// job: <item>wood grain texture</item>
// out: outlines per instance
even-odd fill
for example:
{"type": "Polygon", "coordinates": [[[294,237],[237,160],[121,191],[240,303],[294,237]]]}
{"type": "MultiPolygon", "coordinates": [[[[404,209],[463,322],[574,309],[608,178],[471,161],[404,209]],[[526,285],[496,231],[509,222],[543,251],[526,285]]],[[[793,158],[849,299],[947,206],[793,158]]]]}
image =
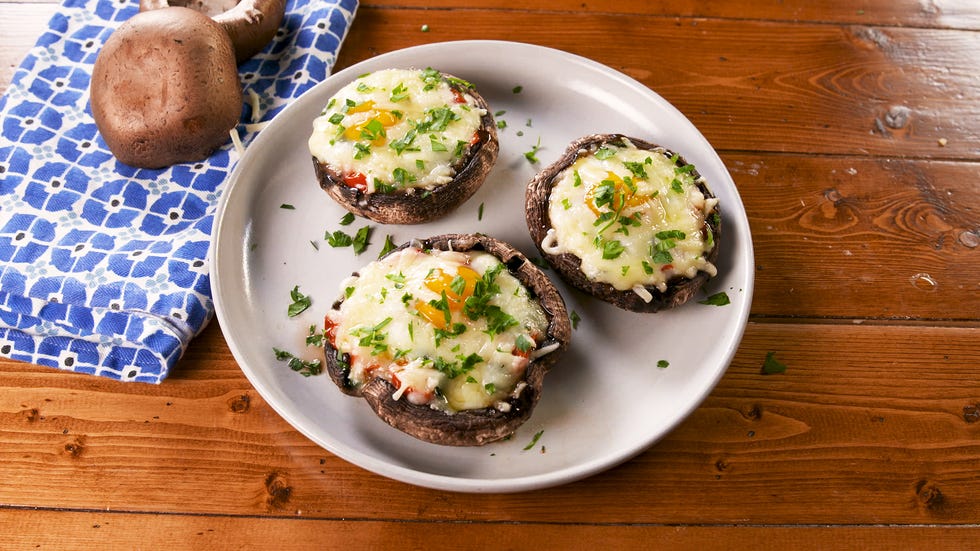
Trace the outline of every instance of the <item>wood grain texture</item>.
{"type": "Polygon", "coordinates": [[[179,370],[160,386],[131,385],[66,374],[8,361],[0,362],[0,479],[0,503],[22,507],[249,516],[382,519],[424,521],[686,524],[971,524],[980,514],[980,474],[975,467],[980,450],[980,392],[974,382],[980,378],[980,329],[866,325],[752,323],[725,377],[700,408],[662,441],[623,466],[572,485],[518,495],[466,495],[416,488],[370,474],[325,452],[291,429],[249,386],[229,354],[216,327],[208,328],[179,370]],[[769,351],[789,368],[781,375],[763,375],[760,368],[769,351]]]}
{"type": "MultiPolygon", "coordinates": [[[[668,2],[654,2],[646,0],[619,0],[613,5],[607,2],[584,2],[580,0],[555,0],[536,8],[540,11],[563,12],[636,14],[691,18],[750,19],[795,22],[816,22],[945,28],[980,29],[980,5],[970,0],[867,0],[845,3],[834,0],[763,0],[755,2],[735,2],[723,0],[676,0],[668,2]]],[[[390,0],[383,2],[361,2],[364,7],[403,7],[437,9],[448,9],[461,7],[506,10],[529,10],[528,3],[520,0],[475,0],[464,2],[457,0],[390,0]]]]}
{"type": "Polygon", "coordinates": [[[746,205],[756,257],[756,283],[752,311],[754,315],[769,316],[980,321],[980,198],[975,191],[980,168],[976,163],[733,153],[722,155],[746,205]]]}
{"type": "Polygon", "coordinates": [[[524,524],[488,525],[464,523],[363,521],[359,520],[290,518],[286,519],[170,515],[154,516],[106,512],[0,511],[0,530],[5,534],[6,544],[15,549],[61,550],[69,540],[79,547],[107,549],[275,549],[284,551],[306,549],[384,549],[396,542],[399,549],[423,549],[446,548],[459,551],[495,549],[528,549],[535,540],[548,542],[547,548],[564,550],[625,549],[792,549],[796,551],[877,548],[881,542],[894,538],[906,549],[967,549],[980,537],[979,528],[919,527],[757,527],[689,526],[524,524]]]}
{"type": "MultiPolygon", "coordinates": [[[[286,424],[248,383],[214,323],[199,337],[168,380],[157,386],[118,383],[5,360],[0,367],[0,548],[285,548],[366,547],[555,548],[966,549],[976,545],[980,504],[980,255],[980,3],[970,0],[835,0],[548,2],[501,0],[392,0],[362,3],[336,68],[411,45],[462,39],[518,40],[564,49],[621,70],[665,97],[691,119],[721,153],[745,204],[757,257],[752,321],[727,373],[698,409],[663,440],[617,468],[567,486],[513,495],[469,495],[416,488],[371,474],[326,452],[286,424]],[[788,367],[783,374],[764,375],[760,367],[769,353],[788,367]]],[[[57,8],[57,0],[0,1],[0,91],[57,8]]]]}
{"type": "Polygon", "coordinates": [[[593,59],[634,77],[682,110],[717,149],[952,159],[978,158],[980,148],[980,58],[967,52],[980,51],[980,36],[977,32],[723,20],[679,19],[663,17],[469,10],[467,26],[458,24],[456,13],[437,10],[392,10],[361,7],[341,54],[338,68],[377,54],[424,43],[467,39],[518,40],[560,49],[593,59]],[[429,32],[420,32],[420,20],[426,22],[429,32]],[[636,45],[654,43],[656,47],[637,49],[636,45]]]}

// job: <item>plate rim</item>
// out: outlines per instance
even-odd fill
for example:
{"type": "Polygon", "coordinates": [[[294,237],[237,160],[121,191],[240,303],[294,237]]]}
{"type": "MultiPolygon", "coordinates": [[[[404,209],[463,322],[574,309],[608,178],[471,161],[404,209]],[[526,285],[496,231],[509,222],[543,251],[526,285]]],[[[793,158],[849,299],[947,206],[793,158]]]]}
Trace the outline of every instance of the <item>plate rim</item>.
{"type": "MultiPolygon", "coordinates": [[[[745,242],[745,250],[738,252],[746,266],[739,310],[735,318],[737,325],[731,333],[729,343],[721,353],[719,365],[700,387],[700,394],[693,397],[682,414],[678,415],[653,438],[646,439],[626,452],[611,456],[603,456],[548,472],[504,478],[459,477],[428,472],[384,461],[353,449],[338,441],[326,441],[295,418],[285,405],[270,397],[281,393],[269,388],[248,365],[247,359],[231,333],[234,325],[226,317],[222,301],[224,285],[219,276],[222,250],[219,245],[228,204],[257,154],[249,154],[274,137],[272,132],[260,132],[238,160],[227,181],[218,203],[210,242],[211,248],[209,267],[215,316],[222,329],[222,334],[236,362],[249,381],[270,407],[292,427],[315,444],[348,463],[389,479],[428,488],[467,493],[509,493],[540,489],[578,481],[621,464],[644,452],[671,432],[697,409],[714,389],[729,367],[746,329],[754,291],[754,275],[750,268],[754,263],[754,249],[744,205],[729,171],[716,151],[695,125],[678,109],[650,88],[626,74],[586,57],[555,48],[522,42],[495,40],[460,40],[423,44],[390,51],[361,61],[331,75],[308,90],[277,114],[274,120],[299,108],[303,96],[315,95],[314,90],[364,71],[362,67],[376,65],[392,58],[450,48],[488,49],[505,47],[526,50],[529,54],[557,56],[566,62],[578,64],[628,84],[686,121],[701,140],[707,145],[709,154],[717,158],[737,205],[726,205],[726,212],[734,212],[738,234],[745,242]]],[[[732,224],[733,217],[730,213],[726,218],[726,225],[732,224]]]]}

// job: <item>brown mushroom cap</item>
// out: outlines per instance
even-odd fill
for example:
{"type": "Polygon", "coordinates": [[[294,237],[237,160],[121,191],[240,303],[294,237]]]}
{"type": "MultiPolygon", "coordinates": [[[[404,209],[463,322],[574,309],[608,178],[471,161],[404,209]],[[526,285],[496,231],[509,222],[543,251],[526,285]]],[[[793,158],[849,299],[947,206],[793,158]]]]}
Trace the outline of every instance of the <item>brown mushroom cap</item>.
{"type": "Polygon", "coordinates": [[[392,192],[365,193],[346,184],[341,175],[329,165],[313,157],[314,168],[321,187],[335,200],[351,212],[383,224],[416,224],[435,220],[449,213],[467,200],[480,188],[497,160],[499,146],[495,123],[487,102],[474,88],[466,88],[450,75],[443,73],[450,86],[473,97],[478,107],[486,111],[481,120],[477,134],[478,142],[472,145],[457,167],[457,172],[452,181],[426,190],[415,188],[400,189],[392,192]]]}
{"type": "Polygon", "coordinates": [[[281,24],[285,10],[285,0],[140,0],[140,12],[170,7],[184,7],[198,11],[212,18],[223,27],[231,39],[234,48],[237,64],[247,60],[263,49],[273,39],[281,24]]]}
{"type": "MultiPolygon", "coordinates": [[[[562,171],[573,164],[579,157],[594,152],[607,143],[622,144],[626,139],[639,149],[662,152],[670,158],[674,153],[650,142],[620,134],[596,134],[583,137],[571,143],[560,158],[537,174],[528,185],[525,198],[525,208],[526,220],[530,234],[541,254],[566,282],[582,291],[626,310],[651,313],[685,304],[711,277],[705,271],[698,272],[694,278],[677,276],[667,281],[667,289],[663,293],[654,287],[645,287],[653,297],[648,303],[632,290],[618,290],[610,284],[589,279],[581,270],[581,258],[569,253],[549,254],[542,247],[542,242],[552,225],[549,214],[550,194],[562,171]]],[[[711,216],[706,222],[708,229],[713,232],[714,244],[707,257],[708,261],[713,263],[717,259],[721,237],[721,216],[711,216]]],[[[693,175],[699,190],[707,197],[715,197],[696,171],[693,175]]],[[[688,163],[678,156],[677,164],[682,167],[688,163]]]]}
{"type": "Polygon", "coordinates": [[[205,158],[229,140],[229,132],[239,121],[242,108],[242,94],[230,38],[211,18],[191,9],[174,7],[138,13],[120,26],[107,40],[95,62],[90,86],[92,114],[98,128],[109,148],[120,162],[136,167],[158,168],[205,158]]]}
{"type": "MultiPolygon", "coordinates": [[[[462,234],[446,234],[404,244],[394,250],[400,250],[414,244],[424,249],[463,251],[481,250],[490,253],[503,262],[510,272],[531,292],[545,311],[548,321],[546,345],[557,344],[557,349],[531,361],[527,366],[524,381],[527,385],[516,397],[507,399],[511,410],[503,412],[491,407],[475,410],[465,410],[450,414],[435,410],[425,405],[415,405],[404,399],[395,401],[391,396],[397,390],[385,380],[377,378],[357,389],[350,384],[344,358],[338,358],[337,350],[327,343],[325,353],[327,371],[332,379],[345,394],[364,397],[379,417],[392,426],[421,440],[442,445],[465,446],[481,445],[502,439],[511,434],[529,418],[540,397],[545,374],[557,361],[570,342],[571,328],[567,310],[560,294],[545,274],[521,253],[508,244],[484,235],[462,234]]],[[[343,298],[332,306],[338,309],[343,298]]]]}

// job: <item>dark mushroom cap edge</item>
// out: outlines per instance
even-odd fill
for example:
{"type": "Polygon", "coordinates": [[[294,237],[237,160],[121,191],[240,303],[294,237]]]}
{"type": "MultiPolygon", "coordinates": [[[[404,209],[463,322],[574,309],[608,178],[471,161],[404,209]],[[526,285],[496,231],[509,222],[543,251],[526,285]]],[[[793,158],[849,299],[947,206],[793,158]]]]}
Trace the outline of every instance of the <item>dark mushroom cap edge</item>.
{"type": "MultiPolygon", "coordinates": [[[[549,214],[550,193],[560,173],[582,156],[595,151],[607,143],[620,144],[627,140],[639,149],[661,152],[668,157],[674,156],[674,152],[650,142],[620,134],[595,134],[580,138],[572,142],[560,158],[537,174],[528,185],[525,198],[525,210],[527,226],[534,243],[543,257],[567,283],[588,294],[626,310],[651,313],[685,304],[712,276],[700,270],[693,279],[677,276],[668,280],[666,291],[662,292],[654,287],[645,287],[653,297],[648,303],[632,290],[618,290],[610,284],[589,279],[580,268],[582,259],[571,253],[549,254],[542,249],[541,244],[547,232],[552,226],[549,214]]],[[[720,210],[717,206],[714,211],[720,215],[707,217],[706,224],[713,234],[714,245],[707,255],[708,261],[714,263],[718,256],[721,237],[721,219],[720,210]]],[[[713,194],[695,169],[693,174],[698,189],[708,198],[713,198],[713,194]]],[[[677,166],[689,164],[679,156],[677,166]]]]}
{"type": "Polygon", "coordinates": [[[381,193],[366,193],[345,184],[342,176],[327,164],[313,157],[314,168],[321,187],[335,200],[351,212],[383,224],[416,224],[431,221],[446,215],[470,198],[481,186],[497,160],[499,145],[494,118],[486,101],[474,88],[465,86],[451,75],[442,73],[450,86],[473,97],[478,107],[485,110],[477,134],[479,141],[471,146],[457,168],[457,172],[452,181],[426,190],[419,188],[400,189],[393,192],[381,193]]]}
{"type": "MultiPolygon", "coordinates": [[[[388,424],[408,434],[424,441],[442,445],[465,446],[483,445],[507,437],[529,418],[541,395],[544,376],[569,346],[571,338],[571,326],[564,300],[547,276],[521,253],[508,244],[482,234],[444,234],[403,244],[387,254],[412,246],[428,249],[463,251],[484,251],[493,255],[503,262],[510,272],[531,292],[545,311],[548,321],[547,336],[542,346],[558,345],[557,349],[542,356],[531,360],[527,367],[524,380],[526,386],[518,395],[507,399],[511,410],[504,412],[492,407],[448,414],[423,405],[415,405],[405,400],[394,400],[391,395],[397,390],[384,379],[377,378],[356,389],[349,383],[345,358],[338,358],[338,352],[328,341],[325,346],[326,369],[334,383],[346,394],[365,398],[377,415],[388,424]]],[[[332,306],[337,309],[344,300],[340,299],[332,306]]]]}

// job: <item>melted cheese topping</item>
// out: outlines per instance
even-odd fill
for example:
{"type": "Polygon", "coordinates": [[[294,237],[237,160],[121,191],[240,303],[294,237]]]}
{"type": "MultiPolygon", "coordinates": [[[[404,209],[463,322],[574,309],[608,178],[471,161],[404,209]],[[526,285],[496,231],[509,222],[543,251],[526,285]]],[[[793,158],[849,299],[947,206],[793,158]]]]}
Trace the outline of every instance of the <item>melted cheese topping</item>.
{"type": "Polygon", "coordinates": [[[337,310],[331,310],[326,317],[326,334],[338,352],[349,354],[349,381],[357,387],[379,376],[397,388],[393,397],[447,412],[492,407],[507,411],[506,398],[520,394],[527,365],[536,352],[547,353],[547,347],[537,350],[546,335],[547,319],[541,307],[495,256],[481,252],[424,251],[410,246],[364,267],[357,276],[341,284],[346,297],[337,310]]]}
{"type": "Polygon", "coordinates": [[[697,187],[693,174],[693,165],[680,166],[661,149],[651,151],[638,149],[628,142],[621,146],[607,144],[596,151],[582,155],[558,176],[550,193],[549,215],[553,227],[542,242],[542,249],[550,254],[571,253],[581,259],[581,269],[590,280],[608,283],[618,290],[632,290],[649,303],[653,296],[644,287],[653,287],[662,292],[667,288],[666,282],[673,276],[692,278],[701,270],[715,276],[716,268],[705,258],[713,246],[713,236],[705,220],[718,203],[716,199],[706,197],[697,187]]]}
{"type": "MultiPolygon", "coordinates": [[[[473,96],[455,90],[443,75],[433,69],[417,70],[390,69],[363,75],[340,90],[332,97],[319,117],[314,120],[309,146],[312,155],[344,177],[345,182],[368,193],[393,191],[397,189],[431,188],[451,181],[474,140],[486,110],[479,108],[473,96]]],[[[467,83],[455,81],[465,88],[467,83]]]]}

